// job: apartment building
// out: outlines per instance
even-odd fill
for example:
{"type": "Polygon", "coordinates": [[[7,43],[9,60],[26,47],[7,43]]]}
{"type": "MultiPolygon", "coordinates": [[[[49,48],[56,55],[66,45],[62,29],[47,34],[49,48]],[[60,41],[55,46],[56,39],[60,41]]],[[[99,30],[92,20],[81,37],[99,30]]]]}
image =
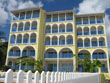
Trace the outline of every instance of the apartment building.
{"type": "Polygon", "coordinates": [[[12,18],[10,31],[8,48],[7,55],[6,65],[8,65],[14,69],[18,70],[21,69],[23,70],[28,69],[32,69],[35,67],[31,65],[31,66],[26,67],[25,65],[19,65],[19,66],[15,63],[20,62],[16,59],[19,57],[27,55],[37,59],[43,58],[44,67],[45,71],[70,71],[74,71],[74,73],[77,69],[78,71],[83,72],[83,65],[77,63],[77,59],[72,55],[76,54],[80,59],[84,59],[85,55],[90,55],[91,62],[92,61],[96,59],[97,59],[101,61],[102,65],[101,71],[104,72],[108,72],[109,70],[109,60],[107,44],[106,32],[105,21],[105,13],[85,14],[78,15],[72,10],[55,11],[51,12],[47,12],[43,9],[39,7],[36,7],[32,8],[28,8],[10,11],[13,15],[13,18],[12,18]]]}

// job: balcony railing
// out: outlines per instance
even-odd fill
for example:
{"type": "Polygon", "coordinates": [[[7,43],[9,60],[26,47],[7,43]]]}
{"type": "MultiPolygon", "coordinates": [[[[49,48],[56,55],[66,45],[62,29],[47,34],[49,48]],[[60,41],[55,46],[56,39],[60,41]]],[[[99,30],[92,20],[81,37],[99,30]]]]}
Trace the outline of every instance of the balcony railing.
{"type": "Polygon", "coordinates": [[[77,43],[78,47],[83,47],[83,43],[78,43],[78,45],[77,43]]]}
{"type": "Polygon", "coordinates": [[[30,41],[30,43],[36,43],[36,38],[31,38],[30,41]]]}
{"type": "Polygon", "coordinates": [[[37,30],[37,26],[33,26],[32,25],[31,30],[37,30]]]}
{"type": "Polygon", "coordinates": [[[23,38],[23,43],[28,43],[28,38],[24,39],[23,38]]]}
{"type": "Polygon", "coordinates": [[[8,66],[11,68],[15,70],[19,70],[19,66],[17,65],[13,66],[8,66]]]}
{"type": "Polygon", "coordinates": [[[58,33],[58,29],[52,29],[52,33],[58,33]]]}
{"type": "Polygon", "coordinates": [[[72,20],[73,20],[73,16],[70,16],[66,17],[66,19],[67,21],[72,20]]]}
{"type": "Polygon", "coordinates": [[[52,45],[57,45],[57,41],[52,41],[52,45]]]}
{"type": "Polygon", "coordinates": [[[76,25],[82,25],[82,21],[76,21],[76,25]]]}
{"type": "Polygon", "coordinates": [[[106,59],[106,54],[93,54],[92,58],[93,56],[93,59],[106,59]]]}
{"type": "Polygon", "coordinates": [[[67,40],[67,45],[72,45],[73,44],[73,40],[67,40]]]}
{"type": "Polygon", "coordinates": [[[57,58],[57,54],[45,54],[45,57],[43,58],[57,58]]]}
{"type": "Polygon", "coordinates": [[[23,31],[23,27],[18,27],[18,31],[21,32],[19,31],[23,31]]]}
{"type": "Polygon", "coordinates": [[[86,47],[90,47],[90,43],[84,43],[85,48],[86,47]]]}
{"type": "Polygon", "coordinates": [[[59,45],[65,45],[65,40],[60,40],[59,43],[59,45]]]}
{"type": "Polygon", "coordinates": [[[12,27],[12,32],[16,32],[17,27],[12,27]]]}
{"type": "Polygon", "coordinates": [[[98,45],[97,42],[92,42],[92,46],[95,47],[99,46],[98,45]]]}
{"type": "Polygon", "coordinates": [[[22,43],[22,39],[17,39],[17,43],[20,44],[18,43],[22,43]]]}
{"type": "Polygon", "coordinates": [[[60,54],[59,57],[60,58],[73,58],[73,54],[71,53],[62,53],[64,54],[60,54]]]}
{"type": "Polygon", "coordinates": [[[104,34],[104,32],[105,31],[102,30],[98,31],[98,34],[104,34]]]}
{"type": "Polygon", "coordinates": [[[89,31],[84,31],[84,35],[89,35],[89,31]]]}
{"type": "Polygon", "coordinates": [[[59,28],[59,32],[62,32],[60,33],[65,32],[65,28],[59,28]]]}
{"type": "Polygon", "coordinates": [[[82,35],[82,32],[77,32],[78,37],[80,35],[82,35]]]}
{"type": "Polygon", "coordinates": [[[96,31],[91,31],[91,35],[96,35],[96,31]]]}
{"type": "Polygon", "coordinates": [[[50,45],[50,41],[46,41],[45,44],[46,45],[50,45]]]}
{"type": "Polygon", "coordinates": [[[99,46],[105,46],[105,42],[101,41],[99,41],[99,46]]]}
{"type": "Polygon", "coordinates": [[[23,51],[22,56],[35,56],[35,52],[24,52],[23,51]]]}
{"type": "Polygon", "coordinates": [[[67,71],[72,72],[73,70],[73,66],[67,66],[65,67],[60,67],[60,71],[62,72],[66,72],[67,71]]]}
{"type": "Polygon", "coordinates": [[[20,56],[20,52],[9,52],[9,56],[12,57],[19,57],[20,56]]]}
{"type": "Polygon", "coordinates": [[[103,19],[101,20],[97,20],[97,23],[104,23],[103,19]]]}
{"type": "Polygon", "coordinates": [[[59,21],[65,21],[65,17],[61,17],[60,16],[59,21]]]}
{"type": "Polygon", "coordinates": [[[71,28],[67,27],[66,31],[69,32],[73,32],[73,29],[70,27],[71,28]]]}

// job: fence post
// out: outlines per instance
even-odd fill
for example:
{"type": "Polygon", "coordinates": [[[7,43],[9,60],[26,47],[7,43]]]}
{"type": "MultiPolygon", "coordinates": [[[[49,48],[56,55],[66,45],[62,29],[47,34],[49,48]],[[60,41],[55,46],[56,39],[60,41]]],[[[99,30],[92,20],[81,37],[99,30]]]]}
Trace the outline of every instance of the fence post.
{"type": "Polygon", "coordinates": [[[5,77],[5,83],[13,83],[13,71],[10,69],[6,72],[5,77]]]}
{"type": "Polygon", "coordinates": [[[45,73],[44,70],[41,74],[41,83],[45,83],[45,73]]]}
{"type": "Polygon", "coordinates": [[[40,72],[36,71],[34,77],[34,83],[39,83],[39,73],[40,72]]]}
{"type": "Polygon", "coordinates": [[[52,72],[51,75],[51,83],[54,83],[54,72],[52,72]]]}
{"type": "Polygon", "coordinates": [[[55,72],[55,81],[53,82],[57,83],[58,81],[58,72],[55,72]]]}
{"type": "Polygon", "coordinates": [[[50,72],[47,72],[46,77],[46,83],[50,83],[50,72]]]}
{"type": "Polygon", "coordinates": [[[61,76],[61,81],[64,82],[64,75],[62,71],[61,76]]]}
{"type": "Polygon", "coordinates": [[[27,75],[26,83],[32,83],[32,73],[33,72],[29,71],[28,70],[27,75]]]}
{"type": "Polygon", "coordinates": [[[61,80],[61,72],[58,72],[58,82],[62,81],[61,80]]]}
{"type": "Polygon", "coordinates": [[[17,83],[24,83],[24,75],[22,70],[20,70],[17,75],[17,83]]]}

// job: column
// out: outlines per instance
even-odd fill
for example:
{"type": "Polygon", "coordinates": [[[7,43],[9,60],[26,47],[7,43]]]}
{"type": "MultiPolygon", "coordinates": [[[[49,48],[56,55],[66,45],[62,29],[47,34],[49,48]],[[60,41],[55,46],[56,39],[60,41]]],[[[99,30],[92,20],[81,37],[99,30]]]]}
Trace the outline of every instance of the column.
{"type": "Polygon", "coordinates": [[[81,16],[81,20],[83,26],[83,18],[81,16]]]}
{"type": "Polygon", "coordinates": [[[65,45],[67,45],[67,37],[63,36],[65,37],[65,45]]]}
{"type": "Polygon", "coordinates": [[[88,16],[88,22],[90,25],[90,16],[88,16]]]}
{"type": "Polygon", "coordinates": [[[32,9],[31,18],[32,20],[33,17],[33,11],[32,9]]]}
{"type": "Polygon", "coordinates": [[[52,37],[50,37],[50,46],[52,46],[52,37]]]}
{"type": "Polygon", "coordinates": [[[57,53],[57,72],[59,72],[59,53],[57,53]]]}
{"type": "Polygon", "coordinates": [[[95,15],[95,24],[97,24],[97,19],[95,15]]]}

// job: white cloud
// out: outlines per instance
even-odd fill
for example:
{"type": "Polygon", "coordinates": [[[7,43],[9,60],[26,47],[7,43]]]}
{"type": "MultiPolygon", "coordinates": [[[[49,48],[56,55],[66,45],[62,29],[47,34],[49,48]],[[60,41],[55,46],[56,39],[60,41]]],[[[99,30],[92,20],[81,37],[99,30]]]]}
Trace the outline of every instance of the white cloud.
{"type": "Polygon", "coordinates": [[[110,0],[83,0],[83,2],[79,4],[79,9],[78,7],[79,13],[78,14],[90,13],[94,13],[103,12],[108,8],[110,8],[110,0]]]}
{"type": "Polygon", "coordinates": [[[41,1],[35,2],[29,0],[25,2],[24,2],[21,0],[2,0],[4,1],[0,1],[0,26],[4,26],[2,25],[6,24],[7,20],[9,20],[11,15],[10,11],[12,10],[25,8],[36,7],[43,7],[43,3],[41,1]]]}

